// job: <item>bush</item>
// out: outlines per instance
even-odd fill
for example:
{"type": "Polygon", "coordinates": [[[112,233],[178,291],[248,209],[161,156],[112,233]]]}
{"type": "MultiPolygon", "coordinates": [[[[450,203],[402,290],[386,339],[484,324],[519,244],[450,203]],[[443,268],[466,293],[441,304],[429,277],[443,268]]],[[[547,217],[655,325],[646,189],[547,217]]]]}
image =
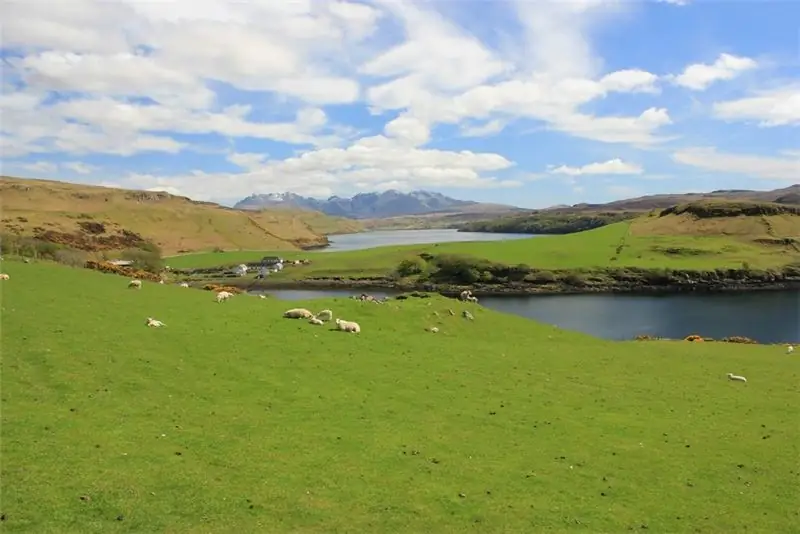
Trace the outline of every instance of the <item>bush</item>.
{"type": "Polygon", "coordinates": [[[729,337],[725,337],[720,340],[723,342],[733,343],[752,344],[757,344],[758,342],[750,338],[742,336],[733,336],[729,337]]]}
{"type": "Polygon", "coordinates": [[[694,335],[690,335],[685,338],[685,341],[694,342],[703,342],[704,340],[700,335],[692,334],[694,335]]]}
{"type": "Polygon", "coordinates": [[[551,271],[543,270],[541,271],[535,271],[525,277],[527,281],[537,284],[550,284],[556,282],[556,277],[551,271]]]}
{"type": "Polygon", "coordinates": [[[569,273],[564,276],[562,280],[566,284],[575,287],[584,287],[587,283],[586,279],[579,273],[569,273]]]}
{"type": "Polygon", "coordinates": [[[133,267],[142,270],[153,273],[160,272],[164,267],[164,262],[160,255],[160,251],[157,246],[153,245],[150,250],[138,249],[128,249],[123,251],[121,255],[122,259],[133,261],[133,267]]]}
{"type": "Polygon", "coordinates": [[[414,258],[412,259],[408,259],[401,261],[396,270],[397,274],[402,277],[417,275],[422,274],[425,270],[427,265],[426,265],[425,261],[420,258],[414,258]]]}
{"type": "Polygon", "coordinates": [[[89,255],[83,251],[65,248],[55,251],[54,260],[59,263],[73,267],[80,267],[84,266],[89,255]]]}

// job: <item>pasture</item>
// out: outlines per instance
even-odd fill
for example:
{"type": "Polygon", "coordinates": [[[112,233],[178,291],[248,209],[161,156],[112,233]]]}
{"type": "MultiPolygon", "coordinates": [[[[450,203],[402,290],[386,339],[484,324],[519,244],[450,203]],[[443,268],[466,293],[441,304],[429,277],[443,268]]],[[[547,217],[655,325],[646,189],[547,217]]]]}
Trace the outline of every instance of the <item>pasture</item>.
{"type": "Polygon", "coordinates": [[[310,266],[299,269],[288,269],[274,278],[293,278],[337,276],[369,277],[389,275],[402,260],[418,257],[421,253],[467,255],[509,265],[525,264],[538,269],[601,269],[611,267],[626,267],[710,270],[718,268],[741,268],[745,265],[755,269],[778,268],[795,261],[800,261],[800,252],[790,247],[760,244],[727,236],[657,235],[643,235],[639,232],[631,232],[631,221],[625,221],[596,229],[572,234],[503,241],[460,242],[379,247],[361,250],[336,252],[240,252],[199,254],[168,258],[169,266],[180,268],[207,267],[258,260],[265,255],[279,255],[288,259],[307,258],[312,261],[310,266]]]}
{"type": "Polygon", "coordinates": [[[126,278],[43,263],[4,263],[1,269],[12,277],[2,282],[1,470],[3,531],[45,533],[400,532],[655,532],[784,533],[797,532],[800,442],[797,408],[800,403],[800,361],[780,347],[688,342],[609,342],[439,297],[376,304],[345,299],[290,303],[241,295],[218,305],[213,293],[145,282],[142,290],[126,289],[126,278]],[[363,333],[355,335],[280,317],[285,309],[296,306],[333,309],[335,316],[360,322],[363,333]],[[149,315],[167,324],[151,330],[143,324],[149,315]],[[748,377],[748,384],[726,380],[728,371],[748,377]],[[460,317],[463,308],[475,314],[474,322],[460,317]],[[424,332],[426,326],[439,326],[440,333],[424,332]]]}

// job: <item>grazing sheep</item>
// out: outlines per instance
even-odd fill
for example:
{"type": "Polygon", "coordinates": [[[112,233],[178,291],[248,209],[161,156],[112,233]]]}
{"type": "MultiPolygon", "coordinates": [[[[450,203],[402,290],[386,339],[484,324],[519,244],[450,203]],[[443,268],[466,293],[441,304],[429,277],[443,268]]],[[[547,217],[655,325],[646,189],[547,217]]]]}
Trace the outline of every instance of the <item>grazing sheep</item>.
{"type": "Polygon", "coordinates": [[[165,283],[163,279],[161,279],[160,281],[159,279],[159,284],[163,285],[165,283]]]}
{"type": "Polygon", "coordinates": [[[3,273],[1,274],[0,275],[0,280],[9,280],[10,278],[9,274],[3,273]]]}
{"type": "Polygon", "coordinates": [[[158,327],[167,326],[162,322],[160,321],[150,317],[148,317],[146,322],[146,326],[151,327],[158,327]]]}
{"type": "Polygon", "coordinates": [[[233,296],[233,294],[227,291],[220,291],[216,296],[216,303],[220,303],[227,300],[233,296]]]}
{"type": "Polygon", "coordinates": [[[142,285],[142,281],[138,279],[134,279],[129,282],[128,287],[131,288],[141,289],[142,285]]]}
{"type": "Polygon", "coordinates": [[[339,330],[347,332],[356,333],[360,333],[360,325],[355,322],[342,320],[337,318],[336,323],[339,330]]]}
{"type": "Polygon", "coordinates": [[[313,317],[309,319],[309,323],[313,325],[324,325],[324,321],[316,317],[313,317]]]}
{"type": "Polygon", "coordinates": [[[332,311],[328,309],[326,309],[321,311],[314,317],[324,322],[332,320],[333,316],[332,315],[332,311]]]}
{"type": "Polygon", "coordinates": [[[309,319],[314,317],[313,313],[306,309],[302,308],[296,308],[285,311],[283,315],[284,318],[299,319],[309,319]]]}
{"type": "MultiPolygon", "coordinates": [[[[788,345],[786,353],[789,354],[790,354],[794,352],[794,347],[792,345],[788,345]]],[[[7,278],[7,275],[6,276],[7,278]]]]}
{"type": "Polygon", "coordinates": [[[188,288],[190,287],[188,283],[186,282],[182,282],[181,284],[180,282],[180,287],[184,288],[188,288]]]}
{"type": "Polygon", "coordinates": [[[465,290],[461,292],[459,296],[459,300],[463,301],[467,301],[470,296],[471,298],[472,294],[470,290],[465,290]]]}
{"type": "Polygon", "coordinates": [[[462,315],[465,319],[472,320],[474,319],[473,315],[467,310],[463,310],[462,315]]]}
{"type": "Polygon", "coordinates": [[[259,298],[264,299],[266,299],[266,296],[262,294],[261,295],[260,293],[259,298]]]}
{"type": "Polygon", "coordinates": [[[731,373],[728,373],[727,376],[730,380],[735,381],[741,381],[746,383],[747,379],[743,376],[735,375],[731,373]]]}
{"type": "Polygon", "coordinates": [[[478,298],[471,295],[469,296],[468,296],[466,300],[467,302],[478,303],[478,298]]]}

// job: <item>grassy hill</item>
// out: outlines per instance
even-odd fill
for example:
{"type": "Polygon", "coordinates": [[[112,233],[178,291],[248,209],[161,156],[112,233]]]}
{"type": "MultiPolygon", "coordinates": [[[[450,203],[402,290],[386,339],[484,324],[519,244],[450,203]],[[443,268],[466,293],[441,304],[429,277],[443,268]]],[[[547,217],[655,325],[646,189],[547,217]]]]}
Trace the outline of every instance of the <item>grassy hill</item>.
{"type": "Polygon", "coordinates": [[[130,233],[156,243],[167,253],[172,253],[222,249],[258,249],[291,250],[325,243],[324,234],[357,231],[362,228],[359,222],[326,216],[317,212],[280,210],[253,212],[234,210],[210,203],[195,201],[161,192],[134,191],[50,181],[2,177],[0,181],[0,196],[2,200],[2,218],[0,232],[5,234],[34,236],[86,250],[113,250],[135,246],[136,240],[130,233]]]}
{"type": "Polygon", "coordinates": [[[46,264],[3,263],[12,279],[1,282],[3,315],[2,438],[0,443],[3,531],[70,534],[129,532],[627,532],[792,532],[798,523],[800,428],[796,423],[800,360],[786,355],[782,347],[717,343],[605,341],[439,297],[375,304],[343,299],[290,303],[241,295],[219,306],[209,292],[146,283],[141,291],[126,289],[126,278],[46,264]],[[336,316],[359,321],[363,332],[355,336],[280,317],[283,310],[296,305],[333,309],[336,316]],[[161,330],[144,327],[148,315],[167,323],[161,330]],[[727,381],[728,371],[747,376],[748,384],[727,381]],[[476,320],[462,319],[461,309],[470,309],[476,320]],[[436,324],[438,334],[423,331],[436,324]]]}
{"type": "Polygon", "coordinates": [[[622,200],[604,204],[581,204],[529,211],[521,213],[503,214],[478,219],[474,218],[461,224],[448,224],[447,226],[466,231],[499,232],[541,234],[565,234],[596,228],[622,220],[631,219],[652,211],[659,211],[676,206],[721,204],[734,205],[752,204],[776,205],[800,208],[800,185],[794,185],[789,187],[772,191],[722,190],[709,193],[695,193],[679,195],[655,195],[622,200]]]}

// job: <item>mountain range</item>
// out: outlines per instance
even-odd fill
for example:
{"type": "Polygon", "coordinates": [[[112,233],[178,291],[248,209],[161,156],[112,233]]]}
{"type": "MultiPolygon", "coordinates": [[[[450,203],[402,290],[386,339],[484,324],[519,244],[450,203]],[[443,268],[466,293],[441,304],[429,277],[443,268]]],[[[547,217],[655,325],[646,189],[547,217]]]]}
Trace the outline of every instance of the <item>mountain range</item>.
{"type": "Polygon", "coordinates": [[[255,210],[282,208],[315,210],[328,215],[357,219],[376,219],[410,215],[419,215],[423,214],[474,211],[501,211],[516,210],[514,207],[501,205],[459,200],[434,192],[418,190],[406,193],[395,190],[389,190],[382,192],[361,193],[349,198],[334,196],[324,200],[287,193],[253,194],[235,204],[234,209],[255,210]]]}

